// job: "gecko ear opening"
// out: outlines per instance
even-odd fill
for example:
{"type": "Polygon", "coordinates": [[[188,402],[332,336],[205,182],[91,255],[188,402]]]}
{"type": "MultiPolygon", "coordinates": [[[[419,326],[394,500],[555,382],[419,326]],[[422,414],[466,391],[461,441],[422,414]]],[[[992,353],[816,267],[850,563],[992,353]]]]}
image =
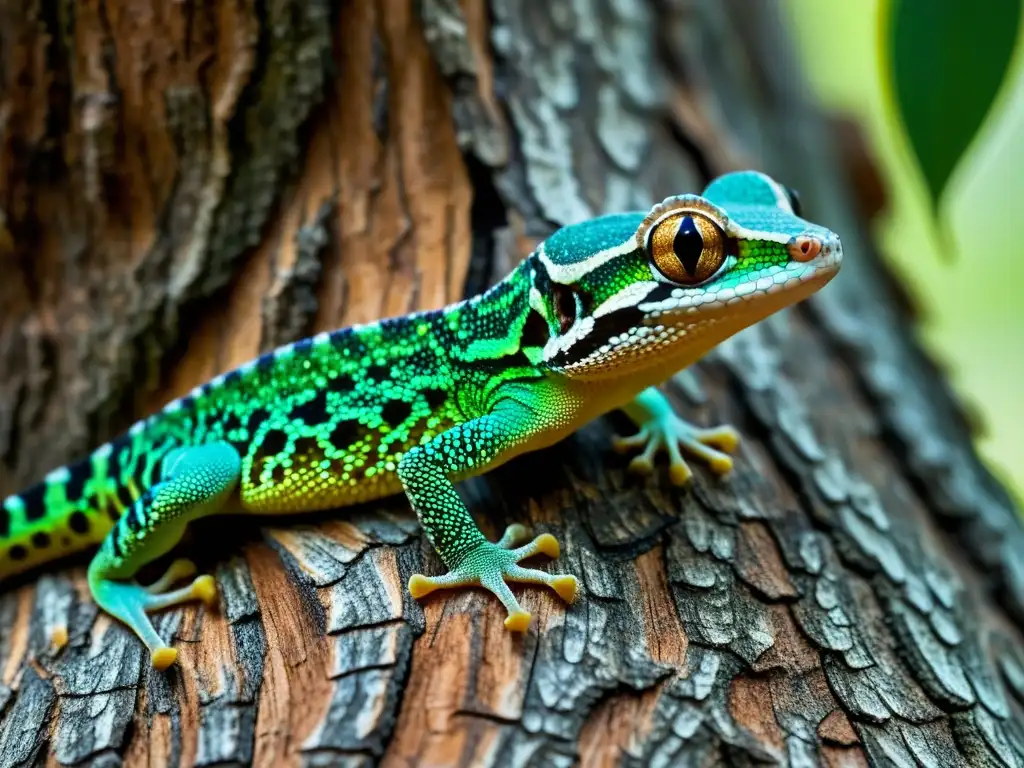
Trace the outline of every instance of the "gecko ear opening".
{"type": "Polygon", "coordinates": [[[552,283],[553,302],[559,325],[559,334],[565,334],[577,321],[579,305],[576,292],[569,286],[557,283],[552,283]]]}

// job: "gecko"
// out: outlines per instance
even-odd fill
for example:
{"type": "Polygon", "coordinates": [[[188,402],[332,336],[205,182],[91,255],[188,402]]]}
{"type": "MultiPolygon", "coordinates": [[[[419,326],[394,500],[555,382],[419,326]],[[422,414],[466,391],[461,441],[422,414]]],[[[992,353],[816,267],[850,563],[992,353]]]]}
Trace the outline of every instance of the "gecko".
{"type": "MultiPolygon", "coordinates": [[[[327,332],[281,347],[190,391],[77,462],[58,468],[21,493],[5,498],[0,509],[0,580],[79,550],[96,548],[87,570],[88,587],[98,607],[130,628],[147,647],[153,667],[162,670],[176,662],[177,652],[154,630],[149,613],[195,600],[217,606],[217,583],[187,559],[174,559],[158,580],[145,586],[136,579],[141,567],[173,551],[189,523],[217,513],[272,514],[310,512],[366,502],[403,492],[447,572],[440,576],[412,575],[406,587],[416,600],[438,589],[478,586],[492,592],[507,610],[506,628],[526,632],[531,620],[508,586],[509,581],[545,586],[571,604],[579,591],[576,577],[523,567],[520,562],[537,554],[558,558],[561,546],[550,532],[531,538],[523,524],[510,524],[497,542],[483,536],[453,484],[497,467],[524,452],[543,449],[604,414],[620,408],[638,428],[636,434],[613,441],[618,451],[635,453],[627,469],[649,475],[659,454],[667,455],[670,482],[685,486],[693,473],[683,454],[701,461],[717,476],[730,472],[740,436],[732,426],[697,427],[678,416],[658,386],[739,331],[815,293],[837,274],[843,257],[839,236],[803,218],[796,191],[758,171],[737,171],[716,177],[701,193],[675,195],[645,211],[606,214],[555,230],[503,279],[479,295],[444,307],[327,332]]],[[[51,633],[57,647],[67,643],[66,626],[51,633]]]]}

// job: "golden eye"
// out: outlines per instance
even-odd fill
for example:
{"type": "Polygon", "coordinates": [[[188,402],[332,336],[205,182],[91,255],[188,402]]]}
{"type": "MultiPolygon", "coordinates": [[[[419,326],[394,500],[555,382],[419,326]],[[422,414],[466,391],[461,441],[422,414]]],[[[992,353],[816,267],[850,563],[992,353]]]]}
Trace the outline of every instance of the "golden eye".
{"type": "Polygon", "coordinates": [[[650,233],[647,243],[648,254],[659,271],[672,282],[682,285],[695,285],[703,282],[714,276],[724,263],[727,253],[727,239],[719,226],[705,216],[685,211],[678,211],[657,223],[650,233]]]}

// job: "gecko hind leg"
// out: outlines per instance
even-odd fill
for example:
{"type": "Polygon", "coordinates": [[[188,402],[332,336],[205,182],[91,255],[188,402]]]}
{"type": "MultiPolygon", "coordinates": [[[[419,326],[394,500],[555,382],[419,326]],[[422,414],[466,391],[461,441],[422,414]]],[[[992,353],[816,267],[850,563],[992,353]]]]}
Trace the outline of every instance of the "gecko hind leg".
{"type": "Polygon", "coordinates": [[[216,601],[216,584],[210,575],[197,576],[188,587],[167,590],[173,583],[195,573],[195,566],[187,560],[175,560],[163,576],[147,588],[133,579],[142,566],[167,553],[177,544],[189,522],[219,511],[239,480],[241,461],[236,449],[224,443],[211,444],[174,451],[163,462],[160,480],[144,493],[116,522],[89,566],[88,579],[93,597],[101,608],[127,625],[148,646],[153,667],[163,670],[175,662],[178,653],[166,644],[153,627],[147,613],[196,600],[212,606],[216,601]]]}
{"type": "Polygon", "coordinates": [[[647,475],[653,473],[655,454],[663,450],[668,454],[670,478],[675,485],[685,485],[692,477],[692,471],[683,456],[683,451],[705,462],[715,474],[724,475],[733,468],[733,459],[729,454],[735,450],[740,441],[739,433],[732,426],[724,425],[711,428],[700,428],[677,416],[666,398],[655,388],[646,389],[622,410],[640,427],[637,433],[628,437],[616,437],[612,446],[621,453],[639,449],[644,450],[630,462],[628,469],[637,474],[647,475]]]}

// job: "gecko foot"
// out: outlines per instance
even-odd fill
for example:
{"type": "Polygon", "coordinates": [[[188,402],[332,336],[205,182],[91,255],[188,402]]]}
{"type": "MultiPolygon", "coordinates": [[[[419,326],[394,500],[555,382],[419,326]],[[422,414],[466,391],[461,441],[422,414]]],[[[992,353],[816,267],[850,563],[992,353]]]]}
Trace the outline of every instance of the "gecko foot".
{"type": "Polygon", "coordinates": [[[636,474],[647,475],[653,473],[655,456],[661,449],[668,453],[670,480],[677,485],[684,485],[692,478],[692,471],[682,456],[681,450],[705,462],[715,474],[724,475],[733,468],[733,459],[728,454],[735,450],[740,440],[739,434],[733,427],[726,425],[706,429],[697,427],[670,412],[663,417],[652,419],[643,425],[637,433],[628,437],[616,437],[612,446],[621,453],[642,448],[643,452],[630,462],[628,469],[636,474]]]}
{"type": "Polygon", "coordinates": [[[508,527],[498,543],[485,542],[469,552],[456,568],[442,576],[432,577],[416,574],[411,577],[407,588],[416,600],[438,589],[472,586],[482,586],[496,595],[508,611],[504,624],[509,631],[526,632],[532,619],[530,613],[522,609],[506,582],[511,581],[548,585],[567,603],[572,603],[577,596],[578,586],[576,578],[571,575],[554,575],[539,570],[524,568],[518,565],[520,561],[537,554],[543,554],[556,559],[560,553],[560,547],[554,536],[548,533],[542,534],[526,545],[514,549],[515,544],[527,537],[527,530],[522,526],[517,524],[508,527]]]}
{"type": "Polygon", "coordinates": [[[196,570],[194,564],[186,560],[175,560],[165,574],[150,586],[142,586],[135,582],[124,582],[109,580],[101,580],[92,585],[93,592],[100,606],[129,626],[146,644],[151,654],[151,665],[158,670],[164,670],[176,661],[178,651],[166,645],[154,629],[146,614],[188,602],[201,601],[208,607],[215,607],[217,602],[217,584],[211,575],[199,575],[188,586],[172,590],[168,589],[173,583],[194,574],[196,570]]]}

